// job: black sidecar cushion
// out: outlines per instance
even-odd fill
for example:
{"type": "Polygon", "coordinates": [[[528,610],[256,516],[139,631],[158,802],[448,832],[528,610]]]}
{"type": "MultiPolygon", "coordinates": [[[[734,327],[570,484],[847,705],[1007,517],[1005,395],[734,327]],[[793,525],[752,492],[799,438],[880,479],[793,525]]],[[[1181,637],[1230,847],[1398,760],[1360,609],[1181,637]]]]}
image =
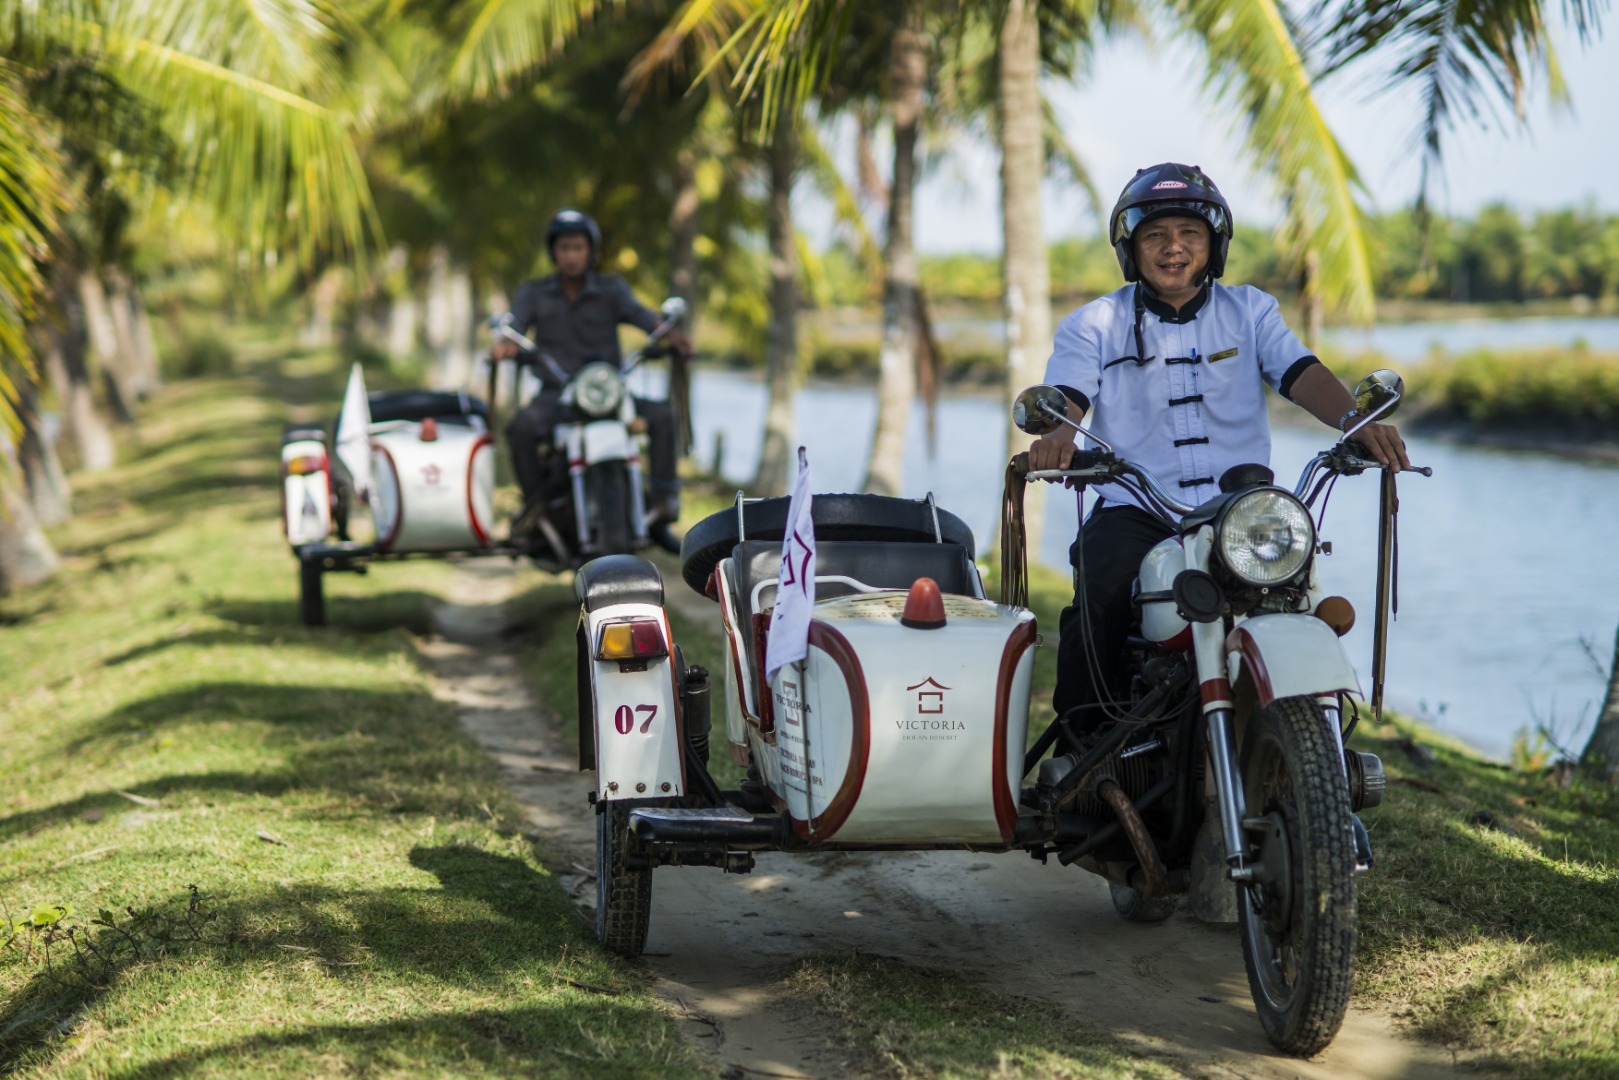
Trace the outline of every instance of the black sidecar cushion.
{"type": "MultiPolygon", "coordinates": [[[[864,494],[815,494],[811,509],[818,541],[867,541],[930,544],[939,539],[963,548],[969,561],[974,555],[974,539],[971,530],[958,517],[941,508],[937,509],[938,537],[935,533],[934,512],[925,501],[864,494]]],[[[743,539],[738,532],[735,506],[704,517],[685,533],[681,547],[682,577],[691,588],[706,595],[707,583],[716,565],[743,539]]],[[[775,541],[778,546],[785,532],[790,498],[778,497],[744,505],[746,541],[775,541]]]]}
{"type": "Polygon", "coordinates": [[[662,605],[664,601],[663,583],[657,568],[645,559],[627,554],[601,556],[586,563],[577,571],[574,581],[575,592],[587,612],[615,604],[634,603],[662,605]]]}
{"type": "Polygon", "coordinates": [[[372,423],[392,421],[417,421],[431,417],[444,422],[466,424],[469,416],[478,416],[487,425],[489,417],[488,405],[480,399],[463,393],[414,389],[413,390],[372,392],[367,395],[372,423]]]}

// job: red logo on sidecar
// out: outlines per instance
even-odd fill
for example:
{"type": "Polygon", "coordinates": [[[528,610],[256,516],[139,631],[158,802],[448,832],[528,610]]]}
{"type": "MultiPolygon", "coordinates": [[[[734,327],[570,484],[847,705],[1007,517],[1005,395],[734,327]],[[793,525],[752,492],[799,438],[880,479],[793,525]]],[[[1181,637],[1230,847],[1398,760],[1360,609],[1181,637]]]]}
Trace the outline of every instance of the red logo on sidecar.
{"type": "Polygon", "coordinates": [[[442,469],[437,464],[430,464],[422,468],[423,481],[426,485],[435,486],[441,483],[442,475],[442,469]]]}
{"type": "Polygon", "coordinates": [[[907,691],[917,691],[917,713],[923,715],[944,713],[944,691],[952,689],[939,683],[931,677],[927,677],[920,683],[907,687],[907,691]]]}

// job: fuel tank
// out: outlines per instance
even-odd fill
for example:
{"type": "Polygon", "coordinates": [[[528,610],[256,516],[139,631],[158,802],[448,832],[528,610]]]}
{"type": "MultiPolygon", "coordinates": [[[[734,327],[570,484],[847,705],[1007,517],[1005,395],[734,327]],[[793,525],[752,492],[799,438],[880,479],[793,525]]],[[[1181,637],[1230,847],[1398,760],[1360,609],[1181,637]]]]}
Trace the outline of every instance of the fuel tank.
{"type": "Polygon", "coordinates": [[[1170,648],[1189,648],[1191,644],[1189,625],[1186,619],[1179,615],[1171,595],[1175,578],[1186,566],[1184,549],[1178,537],[1171,537],[1161,542],[1149,551],[1141,565],[1137,597],[1141,609],[1142,637],[1153,643],[1170,648]]]}

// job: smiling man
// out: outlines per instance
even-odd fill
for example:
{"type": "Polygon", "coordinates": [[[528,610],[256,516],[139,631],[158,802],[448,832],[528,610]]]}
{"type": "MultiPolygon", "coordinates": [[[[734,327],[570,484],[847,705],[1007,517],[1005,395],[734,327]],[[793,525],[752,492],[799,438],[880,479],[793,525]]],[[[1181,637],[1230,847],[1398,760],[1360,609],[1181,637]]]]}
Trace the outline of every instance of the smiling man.
{"type": "MultiPolygon", "coordinates": [[[[1045,378],[1068,397],[1068,416],[1077,422],[1093,412],[1089,428],[1121,457],[1143,466],[1184,503],[1198,505],[1218,496],[1220,475],[1239,463],[1269,464],[1270,440],[1264,387],[1268,385],[1328,425],[1343,430],[1357,421],[1352,396],[1286,326],[1274,298],[1255,287],[1220,285],[1233,228],[1230,207],[1213,182],[1197,167],[1165,162],[1139,171],[1124,188],[1109,219],[1110,237],[1127,284],[1075,310],[1059,326],[1045,378]]],[[[1126,490],[1112,484],[1093,487],[1097,499],[1069,553],[1075,572],[1075,602],[1062,613],[1054,707],[1077,735],[1099,726],[1131,619],[1130,590],[1144,555],[1173,531],[1126,490]]],[[[1032,469],[1067,468],[1075,449],[1073,430],[1064,426],[1031,444],[1032,469]]],[[[1403,444],[1394,426],[1373,423],[1356,434],[1379,461],[1408,468],[1403,444]]]]}

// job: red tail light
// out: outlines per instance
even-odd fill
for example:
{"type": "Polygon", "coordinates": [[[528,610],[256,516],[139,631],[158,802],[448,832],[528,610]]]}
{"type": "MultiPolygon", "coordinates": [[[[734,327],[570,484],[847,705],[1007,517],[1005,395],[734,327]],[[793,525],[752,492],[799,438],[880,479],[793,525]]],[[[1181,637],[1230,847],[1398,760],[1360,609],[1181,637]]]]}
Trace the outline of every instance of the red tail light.
{"type": "Polygon", "coordinates": [[[622,622],[610,623],[603,626],[598,641],[597,660],[641,660],[667,656],[668,652],[661,625],[658,621],[650,619],[636,619],[622,622]]]}
{"type": "Polygon", "coordinates": [[[299,455],[284,461],[284,467],[288,475],[308,475],[325,471],[327,464],[325,455],[321,454],[299,455]]]}

